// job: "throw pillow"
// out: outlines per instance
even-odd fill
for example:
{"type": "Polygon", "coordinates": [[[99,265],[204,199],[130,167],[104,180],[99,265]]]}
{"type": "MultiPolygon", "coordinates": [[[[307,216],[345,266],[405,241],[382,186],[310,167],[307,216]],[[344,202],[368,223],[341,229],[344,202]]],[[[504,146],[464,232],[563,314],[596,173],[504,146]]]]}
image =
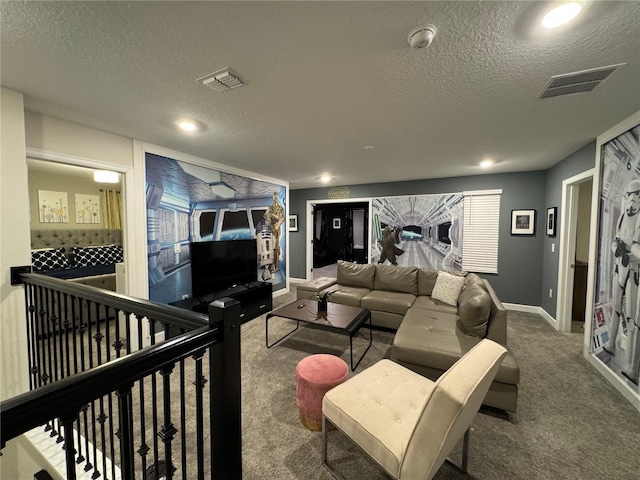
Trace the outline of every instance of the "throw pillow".
{"type": "Polygon", "coordinates": [[[491,310],[491,297],[481,285],[471,285],[466,287],[464,292],[460,295],[459,318],[464,330],[470,335],[476,337],[483,338],[487,335],[488,320],[491,310]]]}
{"type": "Polygon", "coordinates": [[[118,263],[123,261],[123,251],[121,246],[117,245],[110,245],[106,246],[86,247],[73,247],[72,251],[74,266],[77,267],[86,267],[118,263]]]}
{"type": "Polygon", "coordinates": [[[457,305],[458,298],[464,284],[465,277],[453,275],[445,272],[439,272],[435,285],[432,292],[432,298],[440,301],[448,305],[455,306],[457,305]]]}
{"type": "Polygon", "coordinates": [[[35,272],[42,271],[60,269],[66,269],[70,267],[69,262],[65,253],[65,247],[57,248],[38,250],[32,250],[31,254],[33,271],[35,272]]]}
{"type": "Polygon", "coordinates": [[[438,271],[434,269],[426,267],[418,270],[418,295],[424,295],[431,296],[438,275],[438,271]]]}

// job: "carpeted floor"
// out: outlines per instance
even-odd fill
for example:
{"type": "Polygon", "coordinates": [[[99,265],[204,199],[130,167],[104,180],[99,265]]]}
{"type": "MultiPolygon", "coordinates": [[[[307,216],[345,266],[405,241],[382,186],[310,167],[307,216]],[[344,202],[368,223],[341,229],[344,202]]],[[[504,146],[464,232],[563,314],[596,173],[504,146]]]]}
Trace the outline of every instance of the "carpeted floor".
{"type": "MultiPolygon", "coordinates": [[[[509,311],[509,346],[520,363],[521,377],[518,412],[513,423],[487,414],[478,414],[473,426],[469,467],[470,476],[465,477],[452,467],[444,465],[435,477],[439,480],[464,478],[493,479],[637,479],[640,471],[640,414],[582,357],[582,335],[557,333],[540,316],[509,311]]],[[[321,434],[306,430],[299,422],[295,402],[295,367],[302,358],[312,353],[332,353],[348,361],[348,337],[305,327],[270,350],[265,347],[264,316],[242,325],[243,478],[247,480],[270,479],[332,479],[331,475],[321,467],[321,434]]],[[[338,432],[332,431],[330,437],[329,458],[347,479],[386,479],[387,475],[338,432]]],[[[393,334],[385,332],[374,332],[374,344],[354,374],[388,355],[393,334]]],[[[269,334],[285,333],[291,326],[284,321],[271,320],[269,334]]],[[[294,285],[291,292],[274,298],[274,309],[294,300],[294,285]]],[[[364,349],[365,339],[355,339],[355,355],[364,349]]],[[[459,444],[453,458],[459,460],[459,444]]]]}

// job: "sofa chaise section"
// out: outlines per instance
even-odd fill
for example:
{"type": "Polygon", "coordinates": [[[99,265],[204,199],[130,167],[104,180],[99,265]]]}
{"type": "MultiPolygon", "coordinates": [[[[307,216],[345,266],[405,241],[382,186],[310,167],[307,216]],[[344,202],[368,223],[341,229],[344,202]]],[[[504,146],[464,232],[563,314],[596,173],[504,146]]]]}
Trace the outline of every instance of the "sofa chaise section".
{"type": "MultiPolygon", "coordinates": [[[[312,299],[317,294],[332,291],[331,302],[370,309],[373,326],[395,330],[390,359],[434,381],[485,337],[507,346],[507,313],[488,281],[476,275],[457,272],[441,272],[429,268],[403,267],[384,265],[362,264],[338,261],[337,278],[325,277],[301,284],[297,288],[297,299],[312,299]],[[445,277],[452,275],[459,278],[456,282],[461,288],[452,299],[435,298],[434,289],[441,274],[445,277]]],[[[516,412],[519,377],[519,368],[515,358],[509,350],[484,401],[485,405],[510,412],[516,412]]]]}

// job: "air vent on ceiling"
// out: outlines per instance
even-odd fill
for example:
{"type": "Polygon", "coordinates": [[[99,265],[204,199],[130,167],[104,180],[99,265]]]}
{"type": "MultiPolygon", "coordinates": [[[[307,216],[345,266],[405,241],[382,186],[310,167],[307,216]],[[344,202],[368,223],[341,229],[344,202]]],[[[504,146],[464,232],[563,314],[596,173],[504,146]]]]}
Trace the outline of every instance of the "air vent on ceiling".
{"type": "Polygon", "coordinates": [[[211,88],[217,92],[221,92],[239,87],[247,83],[239,77],[239,75],[230,68],[227,67],[199,78],[195,80],[200,82],[204,85],[211,88]]]}
{"type": "Polygon", "coordinates": [[[626,65],[625,63],[615,65],[555,76],[551,77],[537,98],[541,99],[592,91],[613,73],[619,67],[626,65]]]}

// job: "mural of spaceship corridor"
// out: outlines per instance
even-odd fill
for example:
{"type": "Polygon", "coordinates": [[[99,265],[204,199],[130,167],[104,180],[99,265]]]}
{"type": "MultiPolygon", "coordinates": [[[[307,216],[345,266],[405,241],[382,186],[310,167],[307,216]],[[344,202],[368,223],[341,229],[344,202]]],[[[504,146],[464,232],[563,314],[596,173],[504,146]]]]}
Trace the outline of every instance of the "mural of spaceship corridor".
{"type": "Polygon", "coordinates": [[[463,198],[462,193],[374,198],[372,202],[371,263],[392,264],[402,266],[430,267],[441,270],[460,270],[462,262],[462,238],[463,198]]]}

